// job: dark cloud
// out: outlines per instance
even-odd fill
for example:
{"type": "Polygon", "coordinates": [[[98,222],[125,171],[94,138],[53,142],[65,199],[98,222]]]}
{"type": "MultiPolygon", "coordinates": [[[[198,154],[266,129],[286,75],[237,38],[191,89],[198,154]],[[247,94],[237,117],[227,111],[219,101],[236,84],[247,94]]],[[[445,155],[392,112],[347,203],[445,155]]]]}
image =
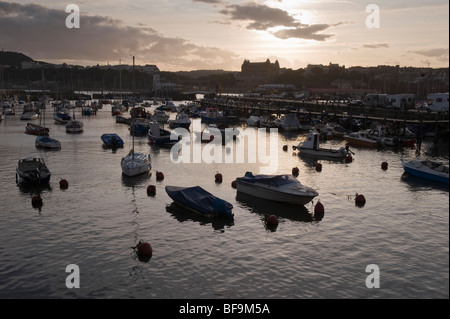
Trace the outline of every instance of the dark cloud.
{"type": "Polygon", "coordinates": [[[15,3],[0,2],[0,43],[5,50],[22,52],[35,59],[47,61],[62,61],[66,60],[83,61],[87,63],[103,63],[109,61],[117,61],[134,55],[141,64],[147,63],[156,64],[162,68],[178,69],[219,68],[228,69],[232,66],[238,66],[242,59],[232,52],[222,50],[218,48],[198,46],[184,39],[178,38],[167,38],[150,27],[135,27],[124,25],[122,21],[102,16],[91,16],[80,13],[80,29],[68,29],[65,24],[66,19],[70,13],[47,8],[43,6],[32,4],[23,5],[15,3]]]}
{"type": "Polygon", "coordinates": [[[248,21],[250,22],[246,29],[259,30],[266,30],[272,27],[280,26],[293,27],[301,24],[297,21],[285,11],[276,8],[272,8],[265,5],[261,5],[256,3],[249,3],[241,5],[229,5],[224,9],[219,12],[230,17],[231,19],[236,20],[248,21]]]}
{"type": "Polygon", "coordinates": [[[229,17],[233,20],[245,21],[249,22],[246,28],[250,30],[268,31],[276,37],[284,39],[294,38],[321,41],[323,41],[335,35],[331,34],[323,34],[317,33],[334,26],[338,26],[349,22],[341,22],[334,24],[319,24],[309,25],[303,24],[292,16],[286,11],[277,8],[273,8],[268,6],[255,3],[247,3],[240,5],[229,5],[224,9],[219,12],[229,17]],[[270,31],[270,29],[275,27],[282,27],[284,28],[277,31],[270,31]]]}
{"type": "Polygon", "coordinates": [[[449,55],[449,49],[447,48],[433,48],[435,49],[419,50],[413,51],[409,51],[409,52],[418,54],[429,57],[444,57],[449,55]]]}

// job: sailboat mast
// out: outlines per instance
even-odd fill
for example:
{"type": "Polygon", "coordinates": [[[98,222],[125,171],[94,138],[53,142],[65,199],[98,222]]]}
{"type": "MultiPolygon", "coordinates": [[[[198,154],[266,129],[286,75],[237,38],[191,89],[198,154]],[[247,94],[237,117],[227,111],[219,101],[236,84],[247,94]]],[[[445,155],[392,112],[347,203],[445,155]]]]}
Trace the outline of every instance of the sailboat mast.
{"type": "MultiPolygon", "coordinates": [[[[132,117],[135,117],[134,110],[134,86],[135,68],[135,58],[133,55],[133,68],[132,87],[132,107],[133,111],[132,113],[132,117]]],[[[133,158],[134,160],[134,146],[135,148],[134,141],[134,137],[135,133],[136,132],[132,131],[132,142],[133,158]]],[[[134,129],[134,124],[133,126],[133,131],[134,129]]]]}

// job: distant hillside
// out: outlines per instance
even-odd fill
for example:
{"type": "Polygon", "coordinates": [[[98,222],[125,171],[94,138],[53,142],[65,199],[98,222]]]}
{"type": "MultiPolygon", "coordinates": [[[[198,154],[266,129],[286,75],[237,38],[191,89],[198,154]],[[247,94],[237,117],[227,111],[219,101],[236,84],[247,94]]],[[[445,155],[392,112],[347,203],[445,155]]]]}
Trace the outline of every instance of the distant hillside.
{"type": "Polygon", "coordinates": [[[25,61],[34,61],[33,59],[21,53],[6,51],[0,51],[0,65],[5,65],[12,66],[21,67],[21,63],[25,61]]]}

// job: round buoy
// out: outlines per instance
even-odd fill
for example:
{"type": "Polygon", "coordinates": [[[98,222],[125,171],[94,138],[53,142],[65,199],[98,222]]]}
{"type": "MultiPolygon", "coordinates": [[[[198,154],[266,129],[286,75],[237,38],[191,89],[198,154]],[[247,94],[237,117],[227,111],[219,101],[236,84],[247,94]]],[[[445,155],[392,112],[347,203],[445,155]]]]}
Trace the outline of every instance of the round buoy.
{"type": "Polygon", "coordinates": [[[236,180],[234,180],[233,182],[232,180],[231,186],[234,188],[238,187],[236,185],[236,180]]]}
{"type": "Polygon", "coordinates": [[[278,220],[276,216],[274,215],[270,215],[266,217],[265,222],[267,227],[272,229],[277,227],[278,225],[278,220]]]}
{"type": "Polygon", "coordinates": [[[150,196],[154,196],[156,193],[156,187],[153,185],[149,185],[147,188],[147,194],[150,196]]]}
{"type": "Polygon", "coordinates": [[[366,201],[365,197],[363,196],[365,195],[360,194],[356,196],[355,200],[355,204],[360,207],[364,206],[364,205],[366,201]]]}
{"type": "Polygon", "coordinates": [[[152,247],[149,243],[145,242],[140,242],[137,246],[137,250],[138,254],[142,255],[143,256],[151,257],[152,255],[152,247]]]}
{"type": "Polygon", "coordinates": [[[345,159],[346,162],[348,163],[352,162],[353,159],[351,155],[347,155],[345,159]]]}
{"type": "Polygon", "coordinates": [[[215,182],[217,183],[221,183],[223,179],[222,174],[218,173],[215,175],[215,182]]]}
{"type": "Polygon", "coordinates": [[[164,178],[164,174],[161,172],[157,172],[156,175],[156,180],[159,181],[163,180],[164,178]]]}
{"type": "Polygon", "coordinates": [[[388,163],[387,162],[383,162],[381,163],[381,167],[383,170],[387,170],[388,168],[388,163]]]}
{"type": "Polygon", "coordinates": [[[41,196],[39,195],[34,195],[32,198],[32,205],[33,207],[37,207],[42,206],[43,201],[42,200],[41,196]]]}
{"type": "Polygon", "coordinates": [[[315,167],[318,172],[322,171],[322,164],[321,163],[317,163],[315,167]]]}
{"type": "Polygon", "coordinates": [[[288,145],[284,145],[283,147],[283,151],[288,151],[288,145]]]}
{"type": "Polygon", "coordinates": [[[319,202],[315,205],[314,212],[315,216],[316,214],[323,215],[324,213],[324,207],[322,203],[320,202],[319,202]]]}
{"type": "Polygon", "coordinates": [[[294,176],[298,176],[299,174],[299,168],[298,167],[294,167],[293,169],[292,167],[292,175],[294,176]]]}
{"type": "Polygon", "coordinates": [[[65,179],[61,179],[59,183],[60,185],[60,189],[67,189],[68,187],[68,181],[65,179]]]}

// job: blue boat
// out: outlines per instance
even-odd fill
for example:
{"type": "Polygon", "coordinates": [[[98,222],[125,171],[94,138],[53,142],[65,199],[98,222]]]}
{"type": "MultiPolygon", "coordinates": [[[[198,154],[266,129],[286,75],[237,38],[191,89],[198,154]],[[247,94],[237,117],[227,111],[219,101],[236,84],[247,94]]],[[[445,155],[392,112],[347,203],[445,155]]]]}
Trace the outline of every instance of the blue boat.
{"type": "Polygon", "coordinates": [[[145,136],[147,135],[150,128],[150,123],[148,120],[144,119],[135,119],[131,121],[130,128],[130,132],[132,136],[136,136],[140,137],[145,136]]]}
{"type": "Polygon", "coordinates": [[[189,187],[165,186],[166,192],[175,203],[188,210],[206,217],[223,217],[229,219],[235,219],[232,210],[233,206],[228,202],[213,195],[199,186],[189,187]]]}
{"type": "Polygon", "coordinates": [[[159,123],[155,121],[153,121],[148,131],[148,135],[147,135],[149,143],[152,144],[176,144],[178,141],[178,139],[175,140],[171,140],[171,132],[165,129],[160,127],[159,123]]]}
{"type": "Polygon", "coordinates": [[[116,147],[116,148],[125,146],[124,145],[124,142],[120,136],[114,133],[106,133],[101,136],[101,138],[105,147],[116,147]]]}
{"type": "Polygon", "coordinates": [[[442,163],[428,160],[422,160],[416,159],[407,162],[402,160],[402,164],[404,171],[416,177],[432,181],[443,183],[449,185],[449,166],[442,163]]]}

